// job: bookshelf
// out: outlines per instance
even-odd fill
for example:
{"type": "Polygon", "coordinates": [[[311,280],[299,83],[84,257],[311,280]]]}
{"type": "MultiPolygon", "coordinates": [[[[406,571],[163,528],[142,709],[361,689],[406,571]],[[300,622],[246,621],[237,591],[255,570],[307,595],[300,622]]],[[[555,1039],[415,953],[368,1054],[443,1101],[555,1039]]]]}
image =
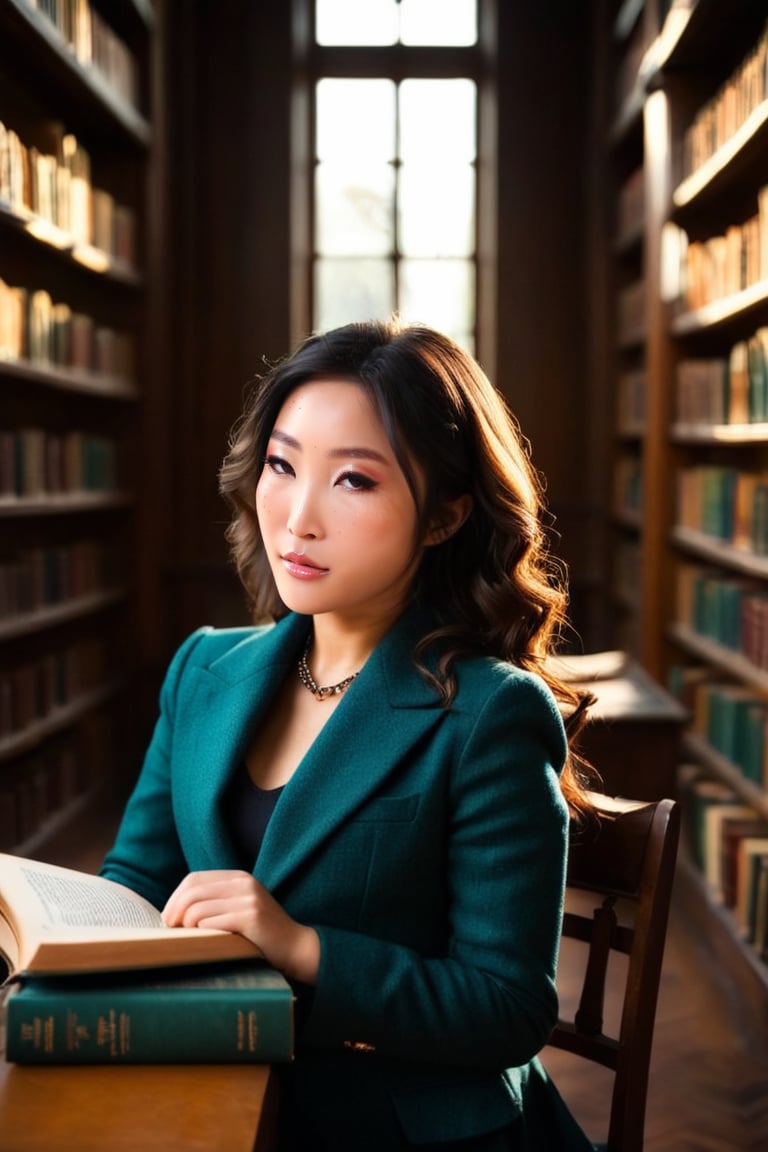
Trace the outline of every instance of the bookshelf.
{"type": "Polygon", "coordinates": [[[646,321],[646,185],[643,128],[643,89],[639,76],[641,62],[647,50],[649,36],[648,15],[642,2],[627,0],[618,7],[609,26],[614,91],[608,132],[609,168],[615,210],[612,217],[609,279],[613,294],[612,319],[614,338],[610,352],[616,399],[613,420],[613,478],[611,499],[611,591],[615,622],[615,643],[627,652],[637,651],[642,624],[639,610],[640,594],[642,510],[645,481],[642,456],[647,414],[646,321]]]}
{"type": "MultiPolygon", "coordinates": [[[[636,282],[644,284],[642,322],[627,333],[624,273],[614,274],[617,441],[613,502],[616,538],[614,634],[654,678],[677,694],[689,717],[683,744],[680,793],[690,833],[711,797],[747,807],[768,835],[768,457],[768,168],[768,26],[764,4],[740,0],[725,26],[716,0],[648,0],[643,4],[614,4],[614,39],[618,93],[608,126],[609,178],[615,189],[616,221],[625,218],[627,183],[616,179],[616,143],[633,148],[643,186],[632,209],[640,234],[636,282]],[[643,50],[626,49],[634,36],[643,50]],[[634,492],[637,504],[619,496],[634,492]]],[[[722,891],[714,891],[685,854],[686,901],[697,903],[696,916],[717,941],[715,952],[764,1006],[768,992],[768,943],[753,925],[740,924],[722,891]]],[[[738,860],[723,857],[724,867],[738,869],[738,860]]]]}
{"type": "Polygon", "coordinates": [[[153,72],[154,10],[148,0],[0,0],[0,390],[4,398],[0,412],[0,850],[47,857],[61,840],[97,816],[120,783],[121,722],[136,666],[137,538],[143,402],[140,382],[146,379],[146,333],[150,303],[145,259],[153,134],[149,95],[153,72]]]}

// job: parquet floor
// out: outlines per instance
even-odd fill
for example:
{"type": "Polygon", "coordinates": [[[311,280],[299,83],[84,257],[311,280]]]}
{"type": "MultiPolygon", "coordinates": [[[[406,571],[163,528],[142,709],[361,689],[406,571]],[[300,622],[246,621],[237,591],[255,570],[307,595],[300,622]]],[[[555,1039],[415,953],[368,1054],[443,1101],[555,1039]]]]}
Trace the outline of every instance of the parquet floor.
{"type": "MultiPolygon", "coordinates": [[[[768,1037],[745,1036],[729,1003],[728,989],[722,987],[702,951],[685,926],[677,898],[671,914],[657,1014],[646,1117],[645,1152],[768,1152],[768,1037]]],[[[592,1139],[604,1138],[607,1124],[606,1100],[610,1091],[611,1073],[560,1051],[546,1049],[542,1058],[557,1086],[592,1139]]]]}

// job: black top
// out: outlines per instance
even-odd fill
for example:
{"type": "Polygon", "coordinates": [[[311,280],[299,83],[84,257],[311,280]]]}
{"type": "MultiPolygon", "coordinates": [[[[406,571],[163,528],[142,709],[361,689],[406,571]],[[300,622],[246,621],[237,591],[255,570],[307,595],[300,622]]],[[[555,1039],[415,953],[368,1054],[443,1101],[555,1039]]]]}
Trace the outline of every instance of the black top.
{"type": "Polygon", "coordinates": [[[257,859],[270,818],[284,788],[263,789],[255,785],[243,762],[236,773],[226,799],[226,814],[236,847],[249,872],[257,859]]]}

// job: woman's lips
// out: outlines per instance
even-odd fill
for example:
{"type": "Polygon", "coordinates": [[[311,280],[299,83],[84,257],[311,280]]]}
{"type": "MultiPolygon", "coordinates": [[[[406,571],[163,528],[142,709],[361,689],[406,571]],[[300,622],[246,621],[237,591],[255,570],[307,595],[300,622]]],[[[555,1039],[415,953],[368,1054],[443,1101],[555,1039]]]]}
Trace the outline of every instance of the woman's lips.
{"type": "Polygon", "coordinates": [[[293,576],[300,579],[313,579],[326,575],[329,569],[316,565],[309,557],[291,552],[283,555],[281,558],[287,572],[293,576]]]}

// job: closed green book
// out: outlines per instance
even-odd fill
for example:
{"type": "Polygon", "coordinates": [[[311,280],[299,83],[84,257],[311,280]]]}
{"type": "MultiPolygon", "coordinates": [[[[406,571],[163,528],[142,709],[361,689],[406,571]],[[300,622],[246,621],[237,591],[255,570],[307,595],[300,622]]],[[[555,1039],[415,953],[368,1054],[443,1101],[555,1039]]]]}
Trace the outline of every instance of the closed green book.
{"type": "Polygon", "coordinates": [[[24,979],[9,988],[6,1000],[6,1061],[22,1064],[157,1064],[277,1063],[291,1060],[293,1053],[293,990],[282,975],[263,961],[128,973],[24,979]]]}

